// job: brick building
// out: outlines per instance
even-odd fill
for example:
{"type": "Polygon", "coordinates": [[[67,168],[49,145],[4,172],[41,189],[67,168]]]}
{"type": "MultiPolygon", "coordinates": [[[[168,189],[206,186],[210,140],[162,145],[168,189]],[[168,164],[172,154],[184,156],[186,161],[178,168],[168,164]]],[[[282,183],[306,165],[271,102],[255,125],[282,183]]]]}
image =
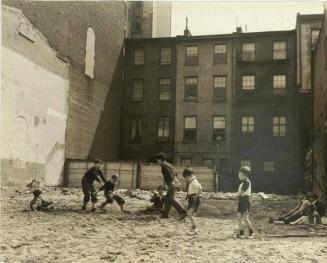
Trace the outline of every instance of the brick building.
{"type": "Polygon", "coordinates": [[[327,80],[327,5],[325,5],[323,20],[319,36],[313,54],[313,77],[314,103],[313,150],[313,188],[314,192],[318,193],[321,199],[327,203],[327,84],[326,86],[327,80]]]}
{"type": "Polygon", "coordinates": [[[237,169],[242,165],[250,165],[252,169],[254,190],[294,192],[301,186],[303,178],[300,174],[298,139],[296,81],[296,44],[295,31],[287,31],[266,32],[254,33],[238,33],[235,44],[236,49],[235,68],[235,89],[233,125],[233,148],[232,152],[233,164],[232,180],[237,180],[237,169]]]}

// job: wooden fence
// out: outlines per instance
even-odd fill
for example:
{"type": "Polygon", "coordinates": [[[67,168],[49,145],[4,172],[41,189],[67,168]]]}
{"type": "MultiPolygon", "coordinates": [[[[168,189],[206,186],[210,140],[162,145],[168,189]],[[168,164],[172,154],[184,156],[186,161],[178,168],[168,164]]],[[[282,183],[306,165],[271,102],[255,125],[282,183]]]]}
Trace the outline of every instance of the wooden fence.
{"type": "MultiPolygon", "coordinates": [[[[160,166],[157,164],[145,164],[133,162],[112,162],[104,161],[103,166],[103,172],[108,180],[112,174],[119,174],[120,178],[118,185],[119,188],[130,189],[135,189],[137,188],[147,190],[151,190],[155,189],[160,185],[164,184],[160,166]]],[[[77,160],[67,159],[66,162],[65,167],[64,186],[69,187],[81,187],[81,180],[86,171],[94,165],[92,161],[84,160],[77,160]]],[[[212,169],[205,167],[193,167],[194,173],[203,187],[203,191],[211,192],[218,190],[218,183],[215,171],[212,169]]],[[[186,190],[186,182],[182,176],[182,172],[185,166],[178,165],[174,165],[175,171],[177,172],[180,183],[180,189],[184,191],[186,190]]]]}

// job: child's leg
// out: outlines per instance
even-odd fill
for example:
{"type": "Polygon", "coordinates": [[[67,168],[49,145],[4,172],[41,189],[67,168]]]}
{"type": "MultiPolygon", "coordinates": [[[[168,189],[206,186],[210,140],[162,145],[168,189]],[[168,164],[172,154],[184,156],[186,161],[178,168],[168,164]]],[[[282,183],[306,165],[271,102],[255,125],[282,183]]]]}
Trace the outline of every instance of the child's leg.
{"type": "Polygon", "coordinates": [[[249,218],[249,213],[247,212],[243,214],[243,220],[247,226],[249,230],[249,235],[251,236],[253,233],[254,232],[253,229],[252,225],[249,218]]]}
{"type": "Polygon", "coordinates": [[[125,203],[125,200],[119,195],[115,194],[114,193],[113,198],[117,203],[119,205],[121,209],[121,211],[124,211],[124,207],[123,207],[125,203]]]}
{"type": "Polygon", "coordinates": [[[190,208],[188,213],[189,215],[193,231],[194,230],[198,229],[197,228],[197,221],[195,216],[195,212],[193,208],[190,208]]]}
{"type": "Polygon", "coordinates": [[[244,235],[243,224],[242,214],[239,212],[237,214],[237,220],[239,229],[240,235],[244,235]]]}

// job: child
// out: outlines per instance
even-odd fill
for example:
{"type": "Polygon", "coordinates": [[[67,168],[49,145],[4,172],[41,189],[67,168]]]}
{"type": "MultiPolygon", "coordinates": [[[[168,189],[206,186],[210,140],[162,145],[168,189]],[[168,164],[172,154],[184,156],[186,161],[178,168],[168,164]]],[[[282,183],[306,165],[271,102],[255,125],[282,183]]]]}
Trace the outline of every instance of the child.
{"type": "Polygon", "coordinates": [[[200,195],[202,190],[202,186],[201,185],[193,174],[193,172],[192,168],[185,168],[183,172],[183,177],[186,179],[187,183],[187,195],[186,199],[188,199],[188,212],[190,216],[192,227],[194,234],[197,234],[197,221],[195,217],[196,212],[197,212],[200,205],[200,195]]]}
{"type": "Polygon", "coordinates": [[[96,211],[96,205],[97,201],[95,185],[94,186],[94,181],[97,181],[103,185],[105,181],[105,178],[101,170],[101,167],[103,162],[101,160],[97,159],[94,162],[94,167],[90,168],[85,174],[82,179],[82,188],[84,196],[82,208],[82,210],[86,210],[87,203],[90,201],[91,198],[92,206],[91,211],[94,212],[96,211]]]}
{"type": "Polygon", "coordinates": [[[312,194],[309,199],[312,204],[313,214],[313,220],[315,224],[321,224],[321,219],[325,214],[325,207],[323,203],[318,199],[318,195],[316,194],[312,194]]]}
{"type": "Polygon", "coordinates": [[[45,201],[41,196],[42,192],[40,189],[37,189],[32,192],[34,197],[31,201],[30,203],[30,207],[31,211],[49,211],[55,209],[53,202],[49,201],[45,201]]]}
{"type": "Polygon", "coordinates": [[[153,203],[153,205],[147,207],[145,211],[147,213],[157,212],[161,210],[163,208],[164,204],[165,197],[163,194],[164,188],[161,184],[157,189],[157,192],[154,192],[150,200],[151,203],[153,203]]]}
{"type": "Polygon", "coordinates": [[[238,191],[236,195],[238,199],[237,215],[239,230],[239,234],[237,234],[238,239],[239,238],[243,238],[244,236],[244,232],[242,224],[245,223],[248,228],[249,232],[249,238],[253,238],[254,237],[254,233],[252,225],[249,219],[249,211],[251,207],[250,201],[251,189],[251,183],[249,179],[251,172],[251,168],[248,166],[244,166],[240,168],[239,174],[239,178],[241,181],[238,191]]]}
{"type": "Polygon", "coordinates": [[[121,211],[123,212],[127,212],[129,211],[125,211],[123,205],[124,207],[125,202],[123,198],[119,195],[118,194],[114,194],[113,192],[117,183],[119,179],[119,175],[115,174],[114,173],[111,177],[111,179],[107,182],[100,188],[98,192],[104,190],[104,194],[106,198],[106,200],[99,208],[104,211],[104,207],[109,203],[111,204],[115,200],[120,207],[121,211]]]}

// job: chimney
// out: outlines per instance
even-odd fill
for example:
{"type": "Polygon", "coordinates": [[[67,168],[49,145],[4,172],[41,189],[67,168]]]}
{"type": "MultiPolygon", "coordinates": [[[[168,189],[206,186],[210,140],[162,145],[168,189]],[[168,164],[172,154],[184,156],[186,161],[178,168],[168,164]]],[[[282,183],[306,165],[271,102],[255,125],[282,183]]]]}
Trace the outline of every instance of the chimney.
{"type": "Polygon", "coordinates": [[[242,31],[242,27],[236,27],[236,33],[241,33],[239,34],[244,33],[242,31]]]}
{"type": "Polygon", "coordinates": [[[191,34],[188,28],[188,19],[186,16],[186,28],[184,30],[184,36],[186,37],[190,37],[191,35],[191,34]]]}

